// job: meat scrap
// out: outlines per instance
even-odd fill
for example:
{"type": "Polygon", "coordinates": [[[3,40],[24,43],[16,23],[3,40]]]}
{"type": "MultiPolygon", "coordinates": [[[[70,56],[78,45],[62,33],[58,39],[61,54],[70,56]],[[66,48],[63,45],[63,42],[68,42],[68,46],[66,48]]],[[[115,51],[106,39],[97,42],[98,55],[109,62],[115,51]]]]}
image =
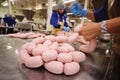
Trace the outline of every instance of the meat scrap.
{"type": "Polygon", "coordinates": [[[31,32],[26,33],[22,33],[18,32],[19,33],[9,34],[8,33],[8,37],[15,38],[26,39],[30,39],[40,37],[44,37],[45,35],[46,34],[38,33],[40,34],[31,32]]]}

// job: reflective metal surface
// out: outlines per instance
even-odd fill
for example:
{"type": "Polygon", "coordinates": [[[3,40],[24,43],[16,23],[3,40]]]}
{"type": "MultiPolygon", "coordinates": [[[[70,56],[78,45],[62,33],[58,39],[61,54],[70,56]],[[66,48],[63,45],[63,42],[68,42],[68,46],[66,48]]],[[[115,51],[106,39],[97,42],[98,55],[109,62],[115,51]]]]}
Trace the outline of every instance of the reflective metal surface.
{"type": "Polygon", "coordinates": [[[14,38],[8,38],[4,36],[0,36],[0,80],[103,80],[105,76],[106,71],[110,57],[105,54],[105,50],[107,47],[106,43],[100,43],[99,41],[96,51],[92,54],[86,54],[87,56],[86,62],[80,63],[81,67],[80,72],[74,75],[70,76],[66,76],[63,74],[59,75],[53,74],[44,69],[44,67],[41,67],[36,69],[32,69],[28,68],[22,64],[21,63],[19,59],[19,52],[21,48],[21,47],[24,43],[28,41],[29,40],[25,40],[14,38]]]}

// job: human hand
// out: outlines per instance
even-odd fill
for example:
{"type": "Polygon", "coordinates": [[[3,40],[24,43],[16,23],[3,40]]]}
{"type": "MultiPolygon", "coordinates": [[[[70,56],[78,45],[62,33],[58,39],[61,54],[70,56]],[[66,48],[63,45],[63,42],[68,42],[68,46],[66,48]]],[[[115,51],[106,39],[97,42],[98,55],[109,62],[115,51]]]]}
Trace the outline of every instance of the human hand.
{"type": "Polygon", "coordinates": [[[88,10],[87,9],[83,9],[83,8],[80,3],[76,1],[77,2],[74,2],[69,6],[69,10],[74,14],[72,15],[79,16],[86,16],[88,12],[88,10]]]}
{"type": "Polygon", "coordinates": [[[63,26],[62,29],[63,30],[67,32],[71,31],[70,30],[69,27],[63,26]]]}
{"type": "Polygon", "coordinates": [[[92,22],[88,23],[83,23],[83,26],[80,31],[80,34],[82,34],[86,40],[90,40],[95,38],[101,34],[101,23],[95,23],[92,22]]]}

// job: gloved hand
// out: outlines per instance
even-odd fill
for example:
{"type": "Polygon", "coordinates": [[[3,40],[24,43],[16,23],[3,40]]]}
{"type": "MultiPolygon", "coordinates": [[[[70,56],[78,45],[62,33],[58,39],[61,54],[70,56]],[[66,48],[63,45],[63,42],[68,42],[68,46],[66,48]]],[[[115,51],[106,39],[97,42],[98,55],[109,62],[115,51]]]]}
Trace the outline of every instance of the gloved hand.
{"type": "Polygon", "coordinates": [[[82,16],[82,17],[87,15],[88,11],[87,9],[83,9],[83,8],[79,2],[75,1],[76,2],[72,3],[73,4],[69,6],[69,10],[74,14],[72,15],[78,16],[82,16]]]}
{"type": "Polygon", "coordinates": [[[62,29],[63,30],[67,32],[71,31],[70,30],[69,27],[63,26],[62,29]]]}

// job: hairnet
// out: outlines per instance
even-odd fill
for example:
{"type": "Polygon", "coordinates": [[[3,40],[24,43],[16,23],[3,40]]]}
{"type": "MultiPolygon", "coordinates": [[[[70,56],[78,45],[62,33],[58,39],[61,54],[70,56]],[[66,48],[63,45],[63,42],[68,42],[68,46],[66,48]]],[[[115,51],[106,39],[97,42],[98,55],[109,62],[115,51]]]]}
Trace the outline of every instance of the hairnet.
{"type": "Polygon", "coordinates": [[[66,7],[66,5],[62,2],[64,1],[59,1],[57,5],[57,9],[56,7],[57,11],[59,9],[65,9],[66,7]]]}

